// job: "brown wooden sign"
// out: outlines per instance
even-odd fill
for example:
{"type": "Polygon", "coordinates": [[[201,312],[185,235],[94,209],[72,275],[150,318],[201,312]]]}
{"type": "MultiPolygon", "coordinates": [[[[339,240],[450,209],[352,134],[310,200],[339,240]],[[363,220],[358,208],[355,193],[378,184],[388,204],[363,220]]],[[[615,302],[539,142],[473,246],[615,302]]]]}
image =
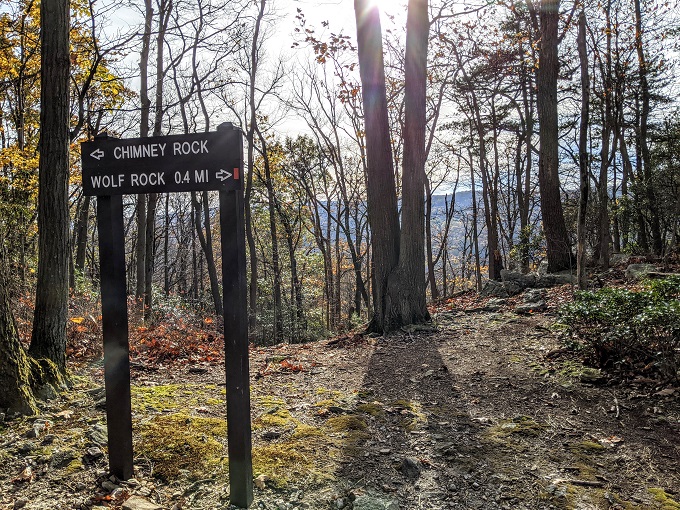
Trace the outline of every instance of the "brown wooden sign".
{"type": "Polygon", "coordinates": [[[241,180],[243,173],[243,132],[229,124],[221,124],[216,133],[124,140],[105,137],[82,143],[83,185],[86,194],[97,196],[97,211],[101,276],[102,313],[109,462],[111,473],[123,480],[133,477],[133,459],[129,349],[122,195],[152,192],[219,190],[223,289],[230,496],[231,504],[247,508],[252,503],[253,493],[246,293],[246,274],[244,200],[241,180]]]}
{"type": "Polygon", "coordinates": [[[85,195],[96,196],[214,190],[223,191],[241,189],[242,172],[240,159],[242,139],[241,131],[231,129],[205,133],[129,139],[120,139],[109,137],[99,137],[81,144],[83,177],[82,182],[85,195]]]}

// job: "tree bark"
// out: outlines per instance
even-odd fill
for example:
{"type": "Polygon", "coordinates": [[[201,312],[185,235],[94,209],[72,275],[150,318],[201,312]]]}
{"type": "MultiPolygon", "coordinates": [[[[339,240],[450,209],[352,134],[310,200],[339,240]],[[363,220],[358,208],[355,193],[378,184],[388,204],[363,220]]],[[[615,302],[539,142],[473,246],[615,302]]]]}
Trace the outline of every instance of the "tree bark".
{"type": "Polygon", "coordinates": [[[642,17],[640,0],[634,0],[635,14],[636,40],[635,46],[638,58],[641,102],[641,108],[639,120],[638,134],[643,167],[643,184],[650,214],[650,229],[653,250],[656,255],[661,255],[663,250],[663,241],[660,224],[659,211],[652,180],[652,165],[648,139],[648,122],[651,98],[648,80],[648,66],[642,40],[642,17]]]}
{"type": "Polygon", "coordinates": [[[69,90],[70,54],[69,46],[70,8],[68,0],[43,0],[41,7],[42,42],[41,47],[41,89],[39,186],[38,209],[38,270],[35,309],[31,344],[29,352],[36,358],[46,358],[55,363],[60,370],[65,371],[66,329],[68,306],[70,247],[69,227],[70,223],[68,193],[69,171],[69,90]]]}
{"type": "Polygon", "coordinates": [[[588,60],[586,42],[586,14],[582,11],[579,18],[579,26],[577,44],[580,63],[581,81],[581,111],[579,145],[580,191],[577,224],[577,265],[578,285],[581,290],[585,289],[587,285],[585,270],[586,217],[589,191],[588,150],[589,96],[589,81],[588,60]]]}
{"type": "Polygon", "coordinates": [[[399,261],[399,222],[392,153],[391,149],[380,19],[377,6],[371,6],[369,0],[355,0],[354,5],[357,29],[357,45],[365,122],[367,170],[367,195],[369,222],[371,229],[372,243],[373,285],[372,289],[373,313],[369,331],[384,332],[390,324],[387,315],[387,293],[388,277],[399,261]]]}
{"type": "MultiPolygon", "coordinates": [[[[144,0],[145,10],[145,23],[142,38],[142,47],[140,55],[140,100],[141,104],[140,121],[140,137],[147,137],[149,133],[150,99],[148,93],[148,71],[150,44],[153,16],[153,11],[151,0],[144,0]]],[[[135,297],[142,305],[146,288],[146,228],[147,224],[146,215],[146,194],[137,195],[136,221],[137,229],[136,260],[136,278],[135,297]]]]}
{"type": "Polygon", "coordinates": [[[543,225],[546,241],[548,268],[549,273],[571,268],[571,250],[565,223],[560,193],[559,168],[557,83],[559,70],[558,47],[559,43],[558,30],[560,0],[542,0],[539,13],[540,27],[539,65],[536,74],[537,96],[537,107],[539,122],[539,182],[543,225]]]}
{"type": "Polygon", "coordinates": [[[429,179],[426,178],[425,182],[426,192],[426,219],[425,232],[426,246],[427,268],[427,278],[430,289],[430,294],[433,301],[439,300],[440,296],[436,281],[435,268],[432,243],[432,227],[431,223],[432,215],[432,194],[430,186],[429,179]]]}
{"type": "Polygon", "coordinates": [[[195,225],[199,240],[200,245],[205,256],[210,284],[213,302],[216,315],[223,315],[223,302],[220,296],[219,287],[219,282],[214,258],[208,198],[208,191],[203,191],[201,195],[202,199],[199,201],[197,192],[191,193],[195,214],[195,225]],[[202,222],[205,229],[205,234],[201,226],[202,222]]]}
{"type": "Polygon", "coordinates": [[[0,408],[7,409],[11,412],[17,412],[29,415],[36,415],[38,411],[31,384],[31,372],[29,360],[20,342],[14,319],[12,315],[6,290],[4,274],[0,274],[0,408]]]}
{"type": "Polygon", "coordinates": [[[76,249],[74,266],[76,270],[82,274],[84,274],[86,254],[88,233],[89,216],[91,199],[91,196],[84,196],[81,204],[79,210],[76,235],[76,249]]]}
{"type": "Polygon", "coordinates": [[[478,210],[477,203],[475,179],[472,155],[471,150],[468,148],[469,159],[470,163],[470,175],[472,194],[472,249],[474,250],[475,268],[476,276],[475,280],[476,284],[476,289],[478,292],[482,290],[481,269],[478,236],[478,210]]]}
{"type": "Polygon", "coordinates": [[[404,145],[402,175],[402,213],[398,265],[395,272],[390,276],[388,286],[386,327],[390,330],[406,325],[421,323],[430,319],[426,304],[426,294],[424,230],[425,154],[427,60],[429,25],[427,0],[409,0],[406,27],[405,76],[405,104],[404,145]]]}
{"type": "Polygon", "coordinates": [[[258,311],[258,282],[259,274],[256,243],[252,223],[252,211],[250,201],[252,195],[253,185],[255,142],[254,138],[257,127],[257,116],[256,81],[259,68],[260,27],[265,13],[266,0],[260,0],[258,13],[255,22],[250,54],[250,65],[248,101],[250,119],[246,134],[248,159],[248,170],[245,189],[245,214],[246,238],[248,249],[250,273],[248,296],[248,328],[251,335],[256,332],[258,325],[257,315],[258,311]]]}
{"type": "MultiPolygon", "coordinates": [[[[163,97],[163,88],[165,72],[164,63],[165,38],[173,6],[172,0],[158,0],[158,31],[156,37],[156,85],[154,105],[155,109],[153,135],[159,137],[162,133],[162,120],[164,112],[163,97]]],[[[148,197],[146,219],[146,237],[144,266],[145,270],[144,285],[144,315],[145,319],[151,315],[153,304],[153,275],[155,267],[156,243],[156,235],[155,225],[158,197],[158,193],[150,193],[148,197]]]]}

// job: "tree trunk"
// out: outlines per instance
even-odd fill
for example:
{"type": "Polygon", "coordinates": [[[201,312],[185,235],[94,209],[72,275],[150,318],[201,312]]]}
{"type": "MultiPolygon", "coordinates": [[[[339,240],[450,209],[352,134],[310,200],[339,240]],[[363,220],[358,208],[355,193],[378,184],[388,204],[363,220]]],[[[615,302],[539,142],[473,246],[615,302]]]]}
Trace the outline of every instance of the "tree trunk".
{"type": "Polygon", "coordinates": [[[10,413],[17,412],[28,415],[37,415],[38,411],[31,384],[31,371],[28,357],[21,345],[9,304],[9,300],[5,286],[5,279],[4,274],[0,274],[0,408],[8,409],[10,413]]]}
{"type": "Polygon", "coordinates": [[[579,20],[579,26],[577,44],[580,63],[581,81],[581,111],[579,145],[580,191],[577,224],[577,265],[578,285],[581,290],[585,289],[587,285],[585,270],[586,217],[589,192],[588,149],[589,98],[589,83],[588,60],[586,42],[586,19],[585,14],[582,10],[579,20]]]}
{"type": "Polygon", "coordinates": [[[250,201],[252,195],[253,185],[254,159],[254,138],[257,127],[257,117],[256,80],[259,67],[259,60],[258,47],[260,43],[260,29],[266,6],[266,0],[260,0],[258,13],[255,22],[249,62],[250,67],[248,101],[250,119],[246,134],[248,159],[248,170],[245,189],[245,215],[246,239],[248,248],[250,272],[248,298],[249,302],[248,313],[248,328],[251,335],[256,332],[258,325],[257,315],[258,311],[258,282],[259,274],[256,243],[252,223],[252,211],[250,201]]]}
{"type": "Polygon", "coordinates": [[[398,266],[389,279],[386,312],[386,329],[392,330],[404,325],[421,323],[430,319],[426,304],[425,254],[424,243],[425,144],[426,126],[426,92],[428,37],[429,33],[428,0],[409,0],[406,27],[405,77],[405,107],[404,144],[402,178],[402,211],[398,266]]]}
{"type": "Polygon", "coordinates": [[[558,49],[558,28],[560,0],[542,0],[539,14],[540,28],[539,64],[536,74],[537,96],[537,106],[539,122],[539,182],[543,225],[547,247],[548,272],[557,272],[571,267],[571,253],[568,235],[565,224],[560,193],[559,170],[557,81],[559,68],[558,49]]]}
{"type": "Polygon", "coordinates": [[[46,358],[55,363],[60,370],[65,370],[66,328],[68,305],[70,249],[69,228],[70,223],[68,194],[69,172],[69,89],[70,57],[69,44],[70,12],[68,0],[43,0],[41,7],[42,42],[41,47],[41,94],[39,154],[38,243],[38,270],[34,318],[30,353],[37,358],[46,358]]]}
{"type": "Polygon", "coordinates": [[[213,247],[210,220],[208,197],[208,193],[205,191],[201,194],[203,200],[199,201],[196,191],[191,193],[195,214],[195,225],[199,240],[200,245],[205,255],[213,302],[216,315],[223,315],[223,304],[219,290],[219,282],[213,252],[213,247]],[[201,222],[203,222],[205,233],[201,227],[201,222]]]}
{"type": "Polygon", "coordinates": [[[429,181],[426,177],[425,183],[426,189],[426,222],[425,235],[426,243],[427,265],[427,276],[430,289],[431,299],[435,301],[439,300],[440,296],[436,281],[434,257],[433,255],[432,236],[432,227],[431,223],[432,217],[432,194],[429,181]]]}
{"type": "Polygon", "coordinates": [[[155,263],[156,246],[155,239],[155,224],[158,193],[150,193],[148,196],[146,218],[145,265],[145,272],[144,281],[145,285],[144,296],[144,316],[145,320],[151,317],[152,311],[152,288],[155,263]]]}
{"type": "MultiPolygon", "coordinates": [[[[151,0],[144,0],[145,8],[145,23],[142,38],[142,47],[140,55],[140,100],[141,104],[140,121],[140,137],[147,137],[149,133],[150,100],[148,93],[148,69],[153,13],[151,0]]],[[[146,255],[146,194],[137,195],[136,221],[137,229],[136,260],[136,277],[135,298],[142,305],[146,287],[145,283],[146,269],[145,259],[146,255]]]]}
{"type": "Polygon", "coordinates": [[[476,280],[475,278],[476,285],[476,289],[479,293],[482,289],[481,270],[478,235],[478,212],[476,192],[475,179],[472,154],[468,147],[469,160],[470,162],[470,174],[472,194],[472,248],[474,251],[476,280]]]}
{"type": "Polygon", "coordinates": [[[663,250],[663,241],[660,224],[659,211],[652,180],[652,165],[648,139],[648,122],[651,98],[647,76],[648,72],[646,57],[644,51],[642,37],[642,17],[640,0],[634,0],[635,11],[636,45],[639,67],[640,93],[642,102],[639,121],[639,141],[642,158],[644,179],[643,183],[650,214],[650,231],[652,238],[653,250],[656,255],[661,255],[663,250]]]}
{"type": "Polygon", "coordinates": [[[168,296],[170,291],[170,277],[169,256],[170,216],[169,199],[170,193],[165,193],[164,222],[164,230],[163,234],[164,242],[163,258],[164,280],[164,287],[163,287],[165,296],[168,296]]]}
{"type": "Polygon", "coordinates": [[[491,242],[489,243],[490,277],[495,280],[500,281],[503,268],[503,260],[499,238],[499,225],[498,198],[499,194],[498,190],[500,179],[499,157],[498,146],[498,123],[495,104],[495,97],[491,96],[492,124],[494,128],[494,133],[492,143],[494,154],[494,172],[489,181],[489,192],[490,222],[489,226],[491,242]],[[490,270],[493,266],[493,271],[490,270]]]}
{"type": "Polygon", "coordinates": [[[534,113],[533,109],[534,99],[534,94],[529,71],[526,65],[522,63],[522,76],[521,81],[522,101],[525,123],[524,141],[526,148],[526,158],[524,168],[519,164],[517,168],[517,196],[520,224],[520,265],[523,273],[529,273],[529,258],[530,228],[529,221],[531,188],[530,187],[533,164],[533,157],[534,113]]]}
{"type": "Polygon", "coordinates": [[[86,255],[88,233],[89,213],[91,200],[91,196],[84,196],[79,210],[76,234],[76,249],[74,267],[81,275],[84,275],[86,255]]]}
{"type": "Polygon", "coordinates": [[[380,18],[377,5],[371,6],[369,0],[354,0],[354,5],[357,29],[357,45],[365,121],[367,169],[367,191],[368,213],[372,239],[373,314],[369,330],[379,332],[385,331],[389,325],[386,306],[388,277],[399,261],[399,222],[388,116],[380,18]]]}

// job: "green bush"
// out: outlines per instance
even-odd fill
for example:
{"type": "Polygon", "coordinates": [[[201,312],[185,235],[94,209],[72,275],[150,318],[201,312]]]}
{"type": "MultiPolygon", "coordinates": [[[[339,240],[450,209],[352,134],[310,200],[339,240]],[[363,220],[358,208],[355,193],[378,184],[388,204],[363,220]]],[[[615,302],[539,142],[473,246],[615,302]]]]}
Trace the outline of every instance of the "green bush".
{"type": "Polygon", "coordinates": [[[623,289],[605,288],[594,292],[588,291],[576,293],[574,301],[561,309],[558,324],[564,332],[563,341],[566,346],[581,352],[588,361],[601,368],[626,370],[640,372],[655,372],[664,378],[677,380],[680,359],[680,274],[664,279],[645,281],[643,290],[633,291],[623,289]]]}

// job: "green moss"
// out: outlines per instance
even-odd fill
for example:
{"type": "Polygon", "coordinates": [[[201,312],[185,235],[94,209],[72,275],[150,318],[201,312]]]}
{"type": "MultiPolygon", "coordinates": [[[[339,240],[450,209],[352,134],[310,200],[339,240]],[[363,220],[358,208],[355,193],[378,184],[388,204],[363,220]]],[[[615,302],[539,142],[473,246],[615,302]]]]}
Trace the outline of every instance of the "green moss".
{"type": "Polygon", "coordinates": [[[598,471],[591,465],[584,462],[579,462],[574,465],[578,470],[579,478],[585,480],[593,480],[593,481],[597,480],[598,471]]]}
{"type": "Polygon", "coordinates": [[[281,398],[269,395],[263,395],[265,396],[260,396],[255,399],[258,405],[266,408],[286,406],[286,402],[281,398]]]}
{"type": "Polygon", "coordinates": [[[154,465],[154,474],[165,481],[172,480],[184,472],[190,477],[204,477],[207,471],[224,469],[223,455],[224,446],[220,441],[226,438],[227,429],[226,420],[191,416],[181,413],[162,416],[156,416],[152,419],[142,423],[139,428],[141,439],[135,446],[135,451],[150,460],[154,465]]]}
{"type": "Polygon", "coordinates": [[[333,406],[338,406],[338,402],[332,399],[325,399],[320,401],[319,401],[314,404],[315,407],[325,408],[333,406]]]}
{"type": "Polygon", "coordinates": [[[671,497],[664,489],[658,488],[649,488],[648,491],[654,498],[656,502],[660,505],[661,510],[680,510],[680,503],[671,497]]]}
{"type": "Polygon", "coordinates": [[[509,420],[503,420],[497,425],[490,427],[485,433],[485,437],[492,439],[499,439],[506,438],[512,435],[517,435],[533,437],[539,436],[548,426],[538,423],[528,416],[519,416],[509,420]]]}
{"type": "Polygon", "coordinates": [[[569,447],[572,452],[591,453],[598,453],[606,449],[602,444],[596,442],[590,441],[583,441],[577,444],[573,445],[569,447]]]}
{"type": "Polygon", "coordinates": [[[362,431],[367,428],[367,424],[363,419],[356,415],[345,415],[341,416],[333,417],[327,420],[326,424],[332,432],[338,433],[352,431],[362,431]]]}
{"type": "Polygon", "coordinates": [[[74,459],[65,467],[66,474],[71,474],[82,470],[84,467],[82,460],[78,459],[74,459]]]}
{"type": "Polygon", "coordinates": [[[326,481],[333,478],[327,473],[334,472],[334,466],[329,466],[329,462],[336,445],[335,441],[327,436],[323,429],[298,422],[294,432],[287,440],[262,445],[255,443],[252,454],[254,477],[262,474],[266,475],[272,484],[278,487],[285,487],[290,481],[295,481],[297,485],[303,483],[308,487],[319,481],[326,481]]]}
{"type": "Polygon", "coordinates": [[[291,415],[286,406],[285,401],[279,398],[271,396],[258,397],[258,404],[265,408],[265,411],[252,421],[252,426],[254,430],[266,428],[284,428],[294,426],[298,423],[291,415]]]}
{"type": "Polygon", "coordinates": [[[290,442],[277,443],[269,445],[258,446],[253,449],[252,457],[254,477],[264,473],[275,485],[280,487],[284,486],[291,480],[295,479],[297,480],[305,478],[312,466],[311,456],[304,454],[300,448],[300,441],[288,441],[290,442]]]}
{"type": "Polygon", "coordinates": [[[377,418],[384,416],[385,412],[381,405],[377,402],[373,402],[371,403],[367,403],[358,405],[356,409],[360,412],[371,416],[377,418]]]}
{"type": "Polygon", "coordinates": [[[317,395],[321,396],[322,395],[326,396],[331,399],[336,400],[341,400],[346,396],[341,392],[336,390],[332,390],[320,387],[315,390],[317,395]]]}
{"type": "Polygon", "coordinates": [[[304,424],[300,423],[296,428],[292,435],[293,439],[300,439],[325,436],[323,430],[317,427],[304,424]]]}
{"type": "Polygon", "coordinates": [[[403,408],[411,411],[416,412],[416,404],[411,401],[402,399],[393,402],[393,406],[403,407],[403,408]]]}
{"type": "Polygon", "coordinates": [[[189,407],[195,407],[200,405],[222,405],[223,401],[216,399],[207,399],[205,392],[211,385],[205,386],[194,384],[166,384],[168,385],[146,386],[135,386],[131,387],[132,407],[136,412],[148,410],[162,412],[172,411],[189,407]],[[214,404],[210,403],[210,401],[217,402],[214,404]]]}
{"type": "Polygon", "coordinates": [[[401,399],[391,402],[393,406],[402,408],[409,413],[401,413],[405,415],[399,422],[400,427],[406,431],[411,432],[418,429],[423,425],[427,423],[427,418],[420,405],[416,402],[408,400],[401,399]]]}

